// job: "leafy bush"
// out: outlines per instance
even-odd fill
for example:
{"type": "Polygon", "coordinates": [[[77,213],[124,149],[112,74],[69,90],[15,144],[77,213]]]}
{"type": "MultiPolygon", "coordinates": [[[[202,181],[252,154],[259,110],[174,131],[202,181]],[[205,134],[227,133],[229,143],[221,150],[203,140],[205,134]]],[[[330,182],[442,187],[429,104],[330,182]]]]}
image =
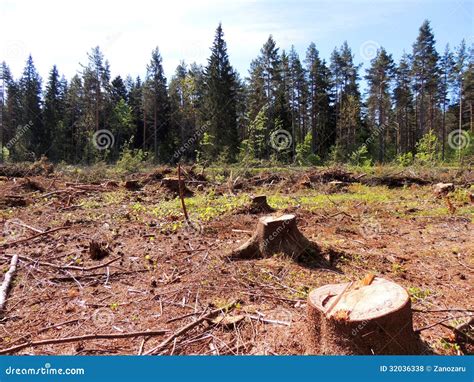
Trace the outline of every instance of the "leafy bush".
{"type": "Polygon", "coordinates": [[[427,165],[436,164],[439,160],[439,152],[440,146],[439,141],[435,134],[431,131],[426,134],[417,142],[416,147],[416,162],[423,165],[427,165]]]}
{"type": "Polygon", "coordinates": [[[132,173],[137,172],[143,167],[143,163],[148,157],[147,153],[140,149],[130,149],[127,143],[122,150],[119,159],[116,164],[116,170],[120,173],[132,173]]]}
{"type": "Polygon", "coordinates": [[[296,161],[298,165],[316,165],[320,163],[320,157],[312,152],[312,136],[310,132],[304,137],[304,142],[297,145],[296,148],[296,161]]]}
{"type": "Polygon", "coordinates": [[[405,167],[412,165],[414,161],[413,153],[411,152],[406,152],[408,153],[401,154],[397,156],[396,161],[400,166],[405,167]]]}
{"type": "Polygon", "coordinates": [[[349,160],[352,165],[365,167],[369,167],[373,164],[369,156],[369,153],[366,145],[365,144],[361,146],[357,149],[358,150],[353,151],[349,158],[349,160]]]}

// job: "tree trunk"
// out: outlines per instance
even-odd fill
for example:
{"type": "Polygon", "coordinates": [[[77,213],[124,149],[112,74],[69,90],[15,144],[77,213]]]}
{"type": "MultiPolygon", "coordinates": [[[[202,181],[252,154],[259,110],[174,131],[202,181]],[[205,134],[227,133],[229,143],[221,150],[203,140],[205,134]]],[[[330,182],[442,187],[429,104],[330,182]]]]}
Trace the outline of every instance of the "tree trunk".
{"type": "Polygon", "coordinates": [[[288,214],[280,217],[266,216],[259,219],[256,229],[252,237],[242,246],[231,252],[230,257],[233,259],[247,259],[265,257],[270,257],[275,254],[280,253],[296,260],[304,253],[320,252],[316,244],[312,243],[298,230],[295,215],[288,214]]]}
{"type": "Polygon", "coordinates": [[[375,354],[419,354],[421,350],[420,342],[412,328],[412,315],[410,298],[405,289],[390,281],[379,278],[370,278],[367,285],[366,278],[362,282],[326,285],[311,292],[308,298],[308,314],[307,318],[308,334],[306,341],[306,350],[308,354],[370,355],[375,354]]]}

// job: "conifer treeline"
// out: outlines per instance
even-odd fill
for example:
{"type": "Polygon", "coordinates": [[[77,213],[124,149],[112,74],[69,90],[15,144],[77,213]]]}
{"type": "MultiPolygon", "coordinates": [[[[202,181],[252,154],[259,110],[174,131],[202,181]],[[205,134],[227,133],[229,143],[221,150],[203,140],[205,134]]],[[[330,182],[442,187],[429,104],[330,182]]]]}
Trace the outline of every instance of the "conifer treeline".
{"type": "Polygon", "coordinates": [[[290,163],[317,163],[325,160],[386,162],[407,154],[416,155],[421,140],[428,135],[439,156],[444,159],[449,157],[453,145],[448,145],[448,134],[457,128],[473,132],[474,74],[474,48],[463,41],[452,50],[448,45],[441,55],[436,51],[434,36],[429,22],[425,20],[409,53],[404,54],[397,64],[384,48],[379,48],[368,69],[363,72],[346,41],[333,51],[328,61],[321,57],[314,42],[310,44],[304,58],[300,58],[292,46],[289,51],[280,50],[271,35],[265,43],[258,57],[251,62],[248,78],[242,79],[231,66],[221,24],[217,29],[207,66],[179,64],[169,83],[165,77],[159,49],[153,50],[144,78],[111,78],[109,63],[97,47],[90,52],[87,65],[82,67],[80,73],[67,81],[53,65],[43,90],[42,82],[30,55],[21,78],[14,80],[6,62],[2,63],[2,73],[5,84],[5,100],[2,110],[1,153],[4,160],[18,161],[36,159],[45,154],[50,160],[72,163],[92,163],[99,160],[115,161],[125,147],[147,151],[157,162],[170,163],[178,161],[236,161],[244,158],[261,159],[276,159],[290,163]],[[289,132],[291,139],[285,151],[274,150],[269,143],[273,133],[283,129],[289,132]],[[93,133],[105,129],[112,133],[114,144],[106,150],[98,150],[94,144],[93,133]],[[366,94],[361,94],[360,81],[362,77],[367,81],[366,94]]]}

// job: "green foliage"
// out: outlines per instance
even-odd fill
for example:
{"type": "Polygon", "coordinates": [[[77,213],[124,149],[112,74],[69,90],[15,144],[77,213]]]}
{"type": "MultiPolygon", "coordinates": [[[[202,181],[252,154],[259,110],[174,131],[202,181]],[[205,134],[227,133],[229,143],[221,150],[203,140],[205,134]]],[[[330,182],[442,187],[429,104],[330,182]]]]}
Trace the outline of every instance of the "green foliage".
{"type": "Polygon", "coordinates": [[[431,131],[426,134],[417,142],[416,147],[416,162],[423,165],[427,165],[436,164],[439,160],[439,152],[440,148],[439,141],[435,134],[431,131]]]}
{"type": "Polygon", "coordinates": [[[329,153],[328,158],[330,163],[340,163],[344,162],[345,157],[344,153],[344,149],[341,144],[337,143],[331,147],[329,153]]]}
{"type": "Polygon", "coordinates": [[[357,150],[353,151],[349,158],[349,160],[352,165],[366,167],[370,167],[372,164],[372,160],[370,159],[368,150],[366,145],[361,145],[357,150]]]}
{"type": "Polygon", "coordinates": [[[413,153],[409,152],[406,153],[402,154],[401,154],[397,156],[396,160],[397,164],[403,167],[406,167],[412,165],[414,161],[413,153]]]}
{"type": "Polygon", "coordinates": [[[124,144],[124,146],[120,154],[119,160],[117,162],[116,166],[116,170],[120,173],[131,173],[138,172],[143,166],[143,162],[147,160],[148,155],[140,149],[130,149],[130,143],[124,144]]]}
{"type": "Polygon", "coordinates": [[[200,147],[197,154],[197,162],[200,163],[215,161],[216,158],[213,158],[214,148],[214,136],[207,132],[204,132],[204,133],[201,140],[200,147]]]}
{"type": "Polygon", "coordinates": [[[302,165],[316,165],[320,163],[320,159],[318,155],[314,154],[312,151],[312,136],[309,132],[305,137],[303,143],[297,144],[296,149],[296,160],[297,164],[302,165]]]}

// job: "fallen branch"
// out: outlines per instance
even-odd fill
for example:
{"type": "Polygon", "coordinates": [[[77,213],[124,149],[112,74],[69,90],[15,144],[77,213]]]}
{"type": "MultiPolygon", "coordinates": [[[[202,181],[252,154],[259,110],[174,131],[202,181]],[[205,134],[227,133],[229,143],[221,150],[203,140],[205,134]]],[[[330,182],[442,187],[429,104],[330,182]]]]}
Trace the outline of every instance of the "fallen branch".
{"type": "Polygon", "coordinates": [[[3,312],[11,282],[13,278],[16,271],[18,260],[18,255],[14,255],[11,260],[10,266],[8,271],[7,272],[4,277],[4,280],[0,288],[0,314],[3,312]]]}
{"type": "Polygon", "coordinates": [[[25,348],[53,344],[58,344],[82,341],[101,339],[112,339],[127,338],[145,336],[156,336],[165,334],[169,332],[168,330],[155,330],[151,331],[145,331],[124,333],[112,334],[95,334],[62,338],[58,338],[35,341],[26,342],[22,344],[8,348],[0,350],[0,354],[7,354],[11,353],[16,352],[25,348]]]}
{"type": "Polygon", "coordinates": [[[73,227],[71,226],[61,226],[63,227],[58,227],[50,230],[39,233],[36,235],[23,239],[11,242],[8,242],[0,245],[0,248],[7,248],[12,246],[18,244],[24,243],[39,237],[62,230],[67,229],[73,227]]]}
{"type": "MultiPolygon", "coordinates": [[[[19,259],[22,260],[29,261],[33,263],[36,263],[40,265],[52,267],[57,269],[72,270],[85,271],[89,271],[105,267],[116,261],[120,259],[122,257],[117,257],[103,264],[95,265],[97,266],[85,267],[75,266],[63,265],[59,265],[47,262],[40,261],[26,256],[21,255],[23,256],[19,256],[19,259]]],[[[14,255],[5,254],[6,257],[11,257],[14,255]]]]}
{"type": "Polygon", "coordinates": [[[167,346],[175,340],[175,339],[189,331],[208,319],[209,318],[223,311],[227,311],[231,309],[235,306],[237,302],[235,301],[223,307],[213,310],[199,317],[198,319],[183,327],[170,336],[157,346],[151,349],[144,353],[144,355],[150,355],[155,354],[167,346]]]}
{"type": "Polygon", "coordinates": [[[472,309],[460,309],[454,308],[450,309],[448,308],[446,309],[434,309],[428,310],[412,309],[412,311],[422,313],[429,313],[448,312],[461,312],[474,313],[474,310],[472,309]]]}
{"type": "Polygon", "coordinates": [[[467,317],[472,317],[472,315],[462,315],[464,316],[453,317],[449,317],[438,321],[434,323],[416,330],[415,329],[415,333],[420,333],[420,332],[431,328],[441,324],[447,321],[454,320],[467,317]]]}
{"type": "Polygon", "coordinates": [[[181,167],[179,162],[178,165],[178,183],[179,195],[181,202],[184,215],[186,220],[189,225],[190,221],[186,208],[184,200],[183,189],[183,185],[181,181],[181,167]]]}
{"type": "Polygon", "coordinates": [[[247,317],[250,319],[260,322],[264,323],[271,324],[286,326],[291,326],[291,323],[289,322],[277,320],[270,319],[266,319],[261,316],[246,315],[245,317],[247,317]]]}

